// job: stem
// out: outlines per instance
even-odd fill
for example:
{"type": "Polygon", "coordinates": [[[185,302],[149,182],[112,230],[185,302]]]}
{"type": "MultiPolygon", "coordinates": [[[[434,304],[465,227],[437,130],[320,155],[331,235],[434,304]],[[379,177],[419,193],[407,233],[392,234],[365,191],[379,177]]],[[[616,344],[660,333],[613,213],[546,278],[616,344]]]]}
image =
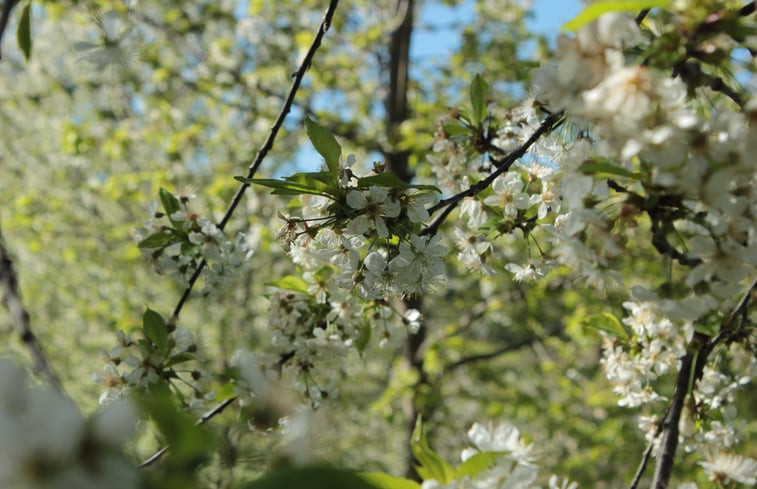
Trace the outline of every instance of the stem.
{"type": "Polygon", "coordinates": [[[528,150],[543,134],[547,133],[553,129],[563,115],[563,111],[559,111],[551,114],[545,119],[526,142],[503,158],[499,159],[491,159],[497,169],[484,179],[471,186],[467,189],[449,198],[442,200],[428,210],[430,215],[444,208],[443,214],[428,227],[423,230],[419,235],[434,235],[443,221],[462,199],[476,195],[491,185],[494,180],[500,175],[508,171],[518,158],[522,157],[528,150]]]}
{"type": "MultiPolygon", "coordinates": [[[[199,426],[205,423],[224,410],[238,398],[236,396],[223,401],[203,415],[195,424],[195,426],[199,426]]],[[[167,445],[157,451],[138,466],[138,468],[145,468],[150,466],[157,462],[168,450],[171,446],[167,445]]]]}

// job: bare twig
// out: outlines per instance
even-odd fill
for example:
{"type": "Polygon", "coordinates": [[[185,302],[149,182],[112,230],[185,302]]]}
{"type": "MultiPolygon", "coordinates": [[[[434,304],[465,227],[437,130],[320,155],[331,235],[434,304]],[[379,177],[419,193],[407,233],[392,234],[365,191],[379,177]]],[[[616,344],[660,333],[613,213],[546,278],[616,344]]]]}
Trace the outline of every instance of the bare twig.
{"type": "MultiPolygon", "coordinates": [[[[196,427],[202,425],[224,410],[238,398],[236,396],[223,401],[203,415],[195,424],[196,427]]],[[[157,462],[169,449],[169,445],[166,445],[157,451],[138,466],[138,468],[145,468],[150,466],[157,462]]]]}
{"type": "Polygon", "coordinates": [[[562,111],[551,114],[545,119],[529,138],[521,146],[504,157],[500,159],[491,159],[497,169],[484,179],[471,186],[467,189],[451,197],[442,200],[428,210],[431,215],[441,209],[446,208],[441,216],[435,220],[432,224],[423,230],[419,235],[434,235],[444,220],[463,198],[476,195],[491,185],[494,180],[500,175],[508,171],[518,158],[522,157],[528,150],[542,135],[551,131],[557,124],[564,112],[562,111]]]}
{"type": "Polygon", "coordinates": [[[12,9],[17,4],[17,0],[4,0],[2,11],[0,13],[0,59],[2,59],[2,41],[12,9]]]}
{"type": "MultiPolygon", "coordinates": [[[[294,99],[306,72],[310,65],[314,56],[330,26],[333,15],[338,4],[338,0],[331,0],[313,41],[298,69],[293,75],[293,80],[283,106],[275,121],[267,138],[249,166],[246,178],[251,178],[255,175],[263,160],[271,149],[278,133],[291,109],[294,99]]],[[[207,263],[204,259],[197,267],[191,277],[181,297],[174,310],[170,322],[175,324],[196,282],[207,263]]],[[[250,184],[244,182],[236,192],[222,219],[217,225],[218,229],[223,230],[235,211],[250,184]]]]}
{"type": "Polygon", "coordinates": [[[47,358],[36,336],[31,328],[30,316],[24,306],[18,284],[17,277],[10,255],[6,249],[1,230],[0,233],[0,297],[3,303],[8,310],[22,341],[30,351],[34,364],[34,368],[36,372],[46,378],[50,385],[62,394],[63,390],[61,383],[53,371],[47,358]]]}

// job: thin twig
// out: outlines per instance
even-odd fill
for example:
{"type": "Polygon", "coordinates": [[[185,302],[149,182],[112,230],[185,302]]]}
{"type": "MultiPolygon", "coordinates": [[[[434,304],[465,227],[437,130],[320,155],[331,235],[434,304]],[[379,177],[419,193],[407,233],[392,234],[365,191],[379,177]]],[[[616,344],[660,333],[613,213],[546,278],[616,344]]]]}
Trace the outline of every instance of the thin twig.
{"type": "MultiPolygon", "coordinates": [[[[246,178],[251,178],[255,175],[263,160],[271,149],[278,133],[287,115],[290,111],[296,94],[317,50],[320,46],[323,38],[330,26],[333,16],[339,0],[331,0],[313,41],[298,69],[293,75],[293,80],[283,106],[275,121],[267,138],[252,162],[249,166],[246,178]]],[[[189,297],[194,285],[207,263],[204,259],[196,268],[172,314],[171,323],[176,323],[183,307],[189,297]]],[[[244,182],[238,189],[222,219],[217,225],[218,229],[223,230],[235,211],[250,184],[244,182]]]]}
{"type": "Polygon", "coordinates": [[[36,372],[46,378],[49,384],[60,393],[64,393],[61,383],[52,368],[38,340],[31,327],[30,316],[23,303],[14,266],[9,254],[5,246],[1,230],[0,231],[0,296],[4,305],[8,310],[22,341],[30,351],[34,364],[34,368],[36,372]]]}
{"type": "Polygon", "coordinates": [[[563,115],[564,111],[559,111],[551,114],[545,119],[529,138],[526,142],[503,158],[497,159],[491,159],[497,169],[484,179],[471,186],[467,189],[451,197],[442,200],[429,209],[429,214],[433,214],[437,211],[446,207],[443,214],[438,218],[429,226],[422,231],[419,235],[434,235],[443,221],[462,199],[476,195],[491,185],[494,180],[500,175],[508,171],[518,158],[522,157],[535,142],[544,134],[552,130],[563,115]]]}
{"type": "MultiPolygon", "coordinates": [[[[339,0],[331,0],[313,41],[298,69],[293,75],[293,80],[283,106],[276,119],[266,140],[249,166],[246,178],[252,178],[255,174],[265,157],[271,149],[278,133],[287,115],[290,111],[295,97],[304,76],[311,63],[316,51],[320,47],[322,39],[329,28],[339,0]]],[[[183,307],[188,299],[194,285],[207,263],[204,259],[194,271],[180,299],[175,308],[170,321],[172,325],[176,323],[183,307]]],[[[244,183],[238,189],[222,219],[217,225],[220,230],[224,229],[240,202],[250,184],[244,183]]],[[[202,425],[237,399],[234,397],[223,402],[199,419],[197,425],[202,425]]],[[[157,462],[168,450],[170,446],[164,446],[139,465],[139,468],[145,468],[157,462]]]]}
{"type": "MultiPolygon", "coordinates": [[[[203,415],[195,424],[196,427],[202,425],[224,410],[238,398],[236,396],[223,401],[203,415]]],[[[139,465],[138,468],[145,468],[150,466],[157,462],[169,449],[169,444],[161,448],[139,465]]]]}
{"type": "Polygon", "coordinates": [[[636,489],[646,468],[654,447],[655,440],[659,437],[663,430],[668,413],[666,412],[665,416],[658,424],[655,432],[652,438],[649,442],[644,452],[639,466],[629,487],[629,489],[636,489]]]}
{"type": "Polygon", "coordinates": [[[542,340],[544,337],[540,335],[537,335],[517,342],[504,345],[492,351],[480,354],[471,355],[460,359],[444,367],[442,371],[446,373],[462,366],[479,361],[488,360],[510,352],[518,350],[542,340]]]}
{"type": "Polygon", "coordinates": [[[0,59],[2,59],[2,41],[12,9],[16,5],[18,0],[4,0],[2,11],[0,13],[0,59]]]}

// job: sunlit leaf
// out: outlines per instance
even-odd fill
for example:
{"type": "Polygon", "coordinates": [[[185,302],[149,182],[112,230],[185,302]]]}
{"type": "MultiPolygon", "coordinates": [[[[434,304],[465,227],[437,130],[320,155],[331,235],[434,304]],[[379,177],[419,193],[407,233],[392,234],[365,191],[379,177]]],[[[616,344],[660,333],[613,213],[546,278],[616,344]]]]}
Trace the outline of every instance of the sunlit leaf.
{"type": "Polygon", "coordinates": [[[470,86],[470,98],[473,111],[473,117],[476,123],[479,124],[485,120],[487,113],[487,103],[489,88],[488,83],[478,74],[476,74],[470,86]]]}
{"type": "Polygon", "coordinates": [[[416,467],[417,473],[424,479],[433,479],[438,481],[443,484],[451,482],[455,477],[456,470],[445,460],[438,454],[431,449],[425,436],[421,417],[419,416],[412,434],[411,449],[414,456],[420,463],[416,467]]]}
{"type": "Polygon", "coordinates": [[[310,140],[314,147],[325,160],[330,171],[335,175],[338,173],[339,164],[339,160],[341,153],[341,147],[331,133],[325,128],[308,118],[305,121],[306,131],[310,140]]]}
{"type": "Polygon", "coordinates": [[[603,331],[613,336],[626,340],[630,338],[629,334],[615,315],[607,312],[590,316],[583,322],[586,326],[603,331]]]}
{"type": "MultiPolygon", "coordinates": [[[[17,28],[17,41],[19,46],[23,53],[26,60],[29,61],[31,57],[32,44],[31,33],[31,4],[27,3],[24,7],[17,28]]],[[[9,2],[13,0],[5,0],[9,2]]]]}
{"type": "Polygon", "coordinates": [[[420,489],[420,485],[418,482],[408,479],[393,476],[385,473],[375,472],[368,473],[363,473],[357,474],[370,483],[378,489],[420,489]]]}
{"type": "Polygon", "coordinates": [[[146,336],[148,338],[155,344],[161,354],[166,355],[169,349],[168,336],[167,327],[162,317],[156,312],[148,308],[143,315],[143,329],[146,336]]]}
{"type": "Polygon", "coordinates": [[[623,11],[637,12],[643,9],[657,7],[665,7],[669,5],[670,0],[615,0],[613,1],[599,1],[589,5],[573,19],[567,22],[562,26],[562,30],[567,31],[575,31],[586,24],[595,20],[605,13],[623,11]]]}

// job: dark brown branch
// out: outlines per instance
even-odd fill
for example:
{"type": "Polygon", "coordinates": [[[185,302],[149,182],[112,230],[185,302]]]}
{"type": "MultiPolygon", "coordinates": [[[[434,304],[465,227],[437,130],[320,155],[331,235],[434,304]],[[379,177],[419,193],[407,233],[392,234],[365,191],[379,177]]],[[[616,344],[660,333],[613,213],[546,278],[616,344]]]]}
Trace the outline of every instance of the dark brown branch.
{"type": "Polygon", "coordinates": [[[664,419],[664,431],[653,479],[651,489],[667,489],[674,464],[678,442],[680,418],[688,391],[694,352],[688,351],[682,360],[674,395],[670,408],[664,419]]]}
{"type": "Polygon", "coordinates": [[[480,361],[492,359],[504,354],[524,348],[542,340],[544,337],[540,335],[536,335],[516,342],[504,345],[492,351],[480,354],[471,355],[460,359],[444,367],[443,371],[445,373],[463,366],[480,361]]]}
{"type": "Polygon", "coordinates": [[[61,383],[52,368],[38,340],[31,327],[30,316],[23,303],[15,269],[13,263],[5,246],[3,236],[0,230],[0,298],[7,309],[14,323],[22,341],[30,352],[36,372],[44,377],[53,388],[60,393],[64,393],[61,383]]]}
{"type": "MultiPolygon", "coordinates": [[[[237,400],[237,397],[233,397],[223,401],[211,409],[198,419],[194,426],[198,426],[202,425],[220,413],[235,401],[237,400]]],[[[170,449],[168,444],[157,451],[138,466],[139,469],[148,467],[152,465],[162,458],[162,456],[170,449]]]]}
{"type": "Polygon", "coordinates": [[[652,438],[649,442],[642,456],[642,459],[629,488],[630,489],[637,489],[639,483],[648,463],[652,453],[656,439],[660,436],[665,426],[665,421],[668,416],[669,408],[664,417],[658,424],[655,432],[652,438]]]}
{"type": "Polygon", "coordinates": [[[466,197],[471,197],[476,195],[491,185],[498,176],[508,171],[518,158],[522,157],[528,150],[542,135],[551,131],[557,124],[564,112],[562,111],[551,114],[545,119],[529,138],[529,139],[518,148],[504,157],[499,159],[492,158],[492,161],[496,168],[496,170],[484,179],[471,186],[467,189],[451,197],[444,199],[429,209],[429,213],[432,214],[441,209],[446,208],[443,214],[431,225],[423,230],[419,235],[431,235],[435,234],[444,219],[460,201],[466,197]]]}
{"type": "MultiPolygon", "coordinates": [[[[267,138],[249,166],[246,178],[252,178],[271,149],[278,133],[286,117],[290,111],[295,97],[306,72],[310,65],[317,50],[320,46],[323,38],[330,26],[335,11],[339,0],[331,0],[313,41],[298,69],[293,75],[293,80],[283,106],[275,121],[267,138]]],[[[207,263],[204,259],[194,271],[182,295],[173,312],[170,322],[175,324],[196,282],[207,263]]],[[[244,195],[250,184],[244,182],[238,189],[233,198],[223,217],[217,226],[220,230],[224,229],[244,195]]]]}
{"type": "Polygon", "coordinates": [[[10,16],[11,12],[14,7],[18,2],[18,0],[4,0],[2,11],[0,13],[0,59],[2,59],[2,41],[10,16]]]}
{"type": "Polygon", "coordinates": [[[651,9],[647,8],[640,11],[638,15],[636,16],[635,20],[636,24],[640,25],[649,13],[651,9]]]}

